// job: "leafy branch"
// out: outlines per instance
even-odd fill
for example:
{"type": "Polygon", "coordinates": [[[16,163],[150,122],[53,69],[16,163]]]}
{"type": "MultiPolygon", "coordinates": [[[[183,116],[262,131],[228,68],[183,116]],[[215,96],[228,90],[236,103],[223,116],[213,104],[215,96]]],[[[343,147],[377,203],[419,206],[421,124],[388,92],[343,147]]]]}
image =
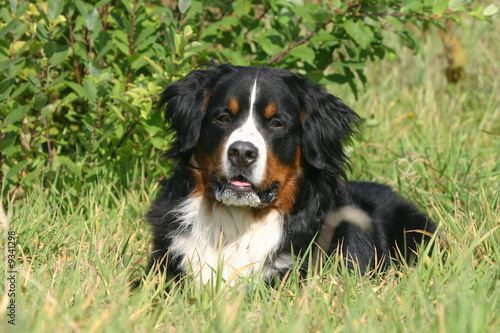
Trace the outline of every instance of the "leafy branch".
{"type": "Polygon", "coordinates": [[[380,32],[390,29],[409,47],[418,51],[419,38],[411,33],[423,29],[422,20],[446,29],[444,21],[459,21],[466,15],[483,20],[489,20],[496,15],[499,6],[476,4],[469,8],[456,0],[438,0],[431,2],[423,0],[391,1],[329,1],[328,8],[317,1],[300,5],[288,0],[267,1],[263,3],[246,0],[235,0],[230,2],[189,0],[153,2],[143,0],[103,1],[77,0],[73,1],[51,0],[33,6],[31,1],[0,0],[2,11],[0,26],[0,178],[3,193],[19,188],[28,188],[34,180],[51,183],[60,181],[78,190],[92,183],[96,173],[116,168],[128,169],[132,158],[156,160],[158,151],[167,148],[170,138],[165,134],[161,116],[151,112],[157,96],[166,84],[183,77],[199,64],[214,61],[239,65],[268,65],[306,73],[312,80],[321,78],[322,84],[347,84],[356,92],[357,86],[364,81],[363,69],[369,59],[382,59],[392,51],[380,32]],[[412,32],[405,28],[414,25],[412,32]]]}
{"type": "MultiPolygon", "coordinates": [[[[429,20],[431,19],[436,20],[441,19],[444,15],[430,14],[408,13],[410,14],[393,12],[389,13],[358,12],[346,12],[339,10],[335,10],[334,14],[346,18],[360,18],[373,16],[374,17],[395,17],[409,19],[416,19],[421,20],[425,19],[429,20]]],[[[332,18],[321,24],[314,30],[298,41],[290,46],[268,62],[268,65],[279,62],[294,49],[300,45],[308,43],[311,38],[317,34],[329,24],[332,23],[338,23],[332,18]]],[[[443,13],[447,18],[459,15],[466,15],[464,13],[447,10],[443,13]]],[[[361,10],[361,3],[356,5],[351,5],[349,9],[356,7],[361,10]]]]}

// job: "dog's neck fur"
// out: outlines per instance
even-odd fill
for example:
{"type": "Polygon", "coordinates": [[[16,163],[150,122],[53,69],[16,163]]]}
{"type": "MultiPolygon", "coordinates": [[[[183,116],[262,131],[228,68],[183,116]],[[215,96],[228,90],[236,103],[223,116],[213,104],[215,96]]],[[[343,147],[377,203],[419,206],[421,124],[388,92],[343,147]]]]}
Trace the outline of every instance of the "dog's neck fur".
{"type": "Polygon", "coordinates": [[[196,279],[204,284],[215,276],[214,272],[218,271],[225,281],[231,282],[236,276],[244,276],[254,272],[260,272],[267,278],[274,273],[274,266],[289,265],[287,258],[277,258],[279,262],[272,264],[268,261],[275,258],[274,254],[281,245],[284,219],[283,215],[274,210],[263,216],[256,215],[251,208],[227,206],[216,203],[210,203],[201,196],[187,197],[184,202],[174,213],[180,226],[179,231],[171,238],[171,250],[170,255],[172,259],[178,259],[180,263],[180,269],[185,273],[193,273],[196,279]]]}

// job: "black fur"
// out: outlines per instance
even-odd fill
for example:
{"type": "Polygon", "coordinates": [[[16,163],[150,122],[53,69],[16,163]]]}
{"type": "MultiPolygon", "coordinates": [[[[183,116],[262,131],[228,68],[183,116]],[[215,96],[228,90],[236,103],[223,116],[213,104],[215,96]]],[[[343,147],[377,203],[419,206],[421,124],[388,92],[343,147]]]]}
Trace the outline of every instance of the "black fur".
{"type": "MultiPolygon", "coordinates": [[[[338,99],[306,80],[284,70],[276,69],[211,65],[207,69],[194,71],[184,79],[168,86],[162,94],[159,107],[163,111],[174,139],[167,155],[177,163],[172,177],[165,181],[163,191],[152,206],[147,218],[152,227],[153,237],[153,252],[150,265],[158,264],[162,271],[165,267],[170,277],[181,274],[177,263],[167,259],[172,236],[179,228],[174,209],[193,192],[195,184],[191,170],[191,163],[195,146],[199,142],[207,106],[206,101],[224,97],[211,95],[215,84],[239,85],[239,81],[234,79],[235,73],[243,82],[247,76],[258,71],[271,82],[281,83],[275,89],[288,89],[277,95],[290,94],[291,108],[298,112],[292,117],[299,117],[299,111],[304,113],[300,128],[293,132],[303,153],[302,168],[304,172],[293,208],[285,214],[284,230],[280,248],[267,259],[268,265],[273,265],[273,259],[284,253],[302,254],[310,246],[328,214],[342,206],[353,205],[363,210],[371,217],[373,226],[370,232],[361,231],[357,226],[349,223],[342,223],[336,231],[328,252],[334,254],[341,251],[348,260],[349,267],[355,260],[362,271],[373,268],[378,264],[387,265],[389,259],[402,254],[405,259],[417,251],[417,245],[429,240],[436,227],[434,223],[411,204],[400,197],[387,186],[373,183],[347,181],[345,171],[348,166],[348,160],[345,154],[344,145],[354,133],[359,121],[358,115],[338,99]]],[[[214,145],[218,134],[212,133],[204,140],[215,140],[203,145],[214,145]]],[[[282,273],[291,267],[281,267],[276,269],[282,273]]]]}

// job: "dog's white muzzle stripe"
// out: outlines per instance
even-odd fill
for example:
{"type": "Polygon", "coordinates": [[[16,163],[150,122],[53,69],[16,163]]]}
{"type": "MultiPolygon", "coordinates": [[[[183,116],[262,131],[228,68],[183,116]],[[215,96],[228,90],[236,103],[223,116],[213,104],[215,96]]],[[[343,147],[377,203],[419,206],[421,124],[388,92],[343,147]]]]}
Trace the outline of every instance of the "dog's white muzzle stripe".
{"type": "Polygon", "coordinates": [[[247,118],[242,126],[235,130],[229,137],[224,148],[223,164],[224,168],[223,172],[227,175],[233,174],[231,162],[229,160],[227,154],[229,147],[234,143],[238,141],[249,142],[257,148],[258,152],[257,160],[249,167],[251,171],[247,176],[248,180],[255,185],[260,185],[265,175],[267,155],[266,142],[257,127],[255,116],[255,103],[258,90],[257,85],[257,80],[256,78],[250,94],[250,107],[247,118]]]}

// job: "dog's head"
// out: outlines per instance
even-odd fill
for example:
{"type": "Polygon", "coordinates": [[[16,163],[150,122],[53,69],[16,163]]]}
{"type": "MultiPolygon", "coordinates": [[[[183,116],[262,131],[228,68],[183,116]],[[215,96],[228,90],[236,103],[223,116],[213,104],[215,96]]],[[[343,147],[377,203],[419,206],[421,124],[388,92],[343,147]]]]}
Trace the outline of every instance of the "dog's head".
{"type": "Polygon", "coordinates": [[[344,170],[347,162],[342,143],[351,136],[358,116],[337,98],[327,93],[307,80],[285,70],[260,67],[239,67],[227,65],[213,65],[209,69],[192,71],[185,79],[169,85],[161,96],[160,107],[165,109],[166,119],[175,135],[169,155],[192,167],[197,192],[227,205],[254,207],[262,207],[273,203],[282,211],[290,211],[305,173],[314,173],[336,177],[345,177],[344,170]]]}

